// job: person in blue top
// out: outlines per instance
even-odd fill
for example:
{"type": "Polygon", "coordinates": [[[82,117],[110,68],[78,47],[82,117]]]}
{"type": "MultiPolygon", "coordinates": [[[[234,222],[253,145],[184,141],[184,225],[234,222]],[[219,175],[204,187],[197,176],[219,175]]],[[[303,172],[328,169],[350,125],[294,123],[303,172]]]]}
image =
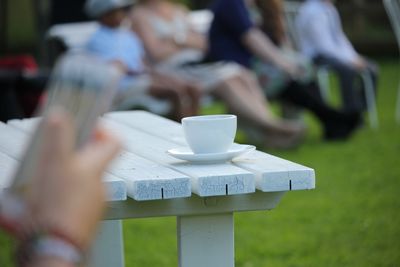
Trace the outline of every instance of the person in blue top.
{"type": "MultiPolygon", "coordinates": [[[[274,97],[296,105],[311,111],[318,118],[322,125],[325,139],[330,140],[347,139],[360,123],[360,114],[356,112],[340,112],[326,105],[320,96],[318,86],[312,82],[308,83],[300,82],[305,72],[303,65],[287,56],[283,53],[281,48],[275,44],[270,39],[258,26],[263,19],[262,14],[253,0],[215,0],[210,7],[214,15],[209,34],[209,42],[208,59],[212,61],[234,61],[250,69],[254,66],[255,62],[272,66],[277,70],[283,73],[288,79],[286,83],[277,90],[269,92],[267,86],[265,92],[268,97],[274,97]]],[[[263,78],[268,77],[270,68],[264,68],[268,71],[263,72],[263,78]]]]}
{"type": "Polygon", "coordinates": [[[146,67],[144,60],[144,52],[142,44],[138,37],[126,27],[124,27],[123,22],[127,16],[127,12],[132,4],[132,0],[88,0],[85,5],[85,9],[89,16],[98,20],[100,27],[91,37],[86,46],[86,50],[98,56],[108,63],[116,65],[125,75],[121,80],[115,102],[123,102],[130,98],[136,98],[141,97],[146,94],[156,98],[165,99],[171,102],[172,106],[172,111],[170,117],[178,121],[182,118],[187,116],[196,115],[198,112],[200,96],[200,92],[195,84],[191,84],[181,79],[160,73],[146,67]]]}

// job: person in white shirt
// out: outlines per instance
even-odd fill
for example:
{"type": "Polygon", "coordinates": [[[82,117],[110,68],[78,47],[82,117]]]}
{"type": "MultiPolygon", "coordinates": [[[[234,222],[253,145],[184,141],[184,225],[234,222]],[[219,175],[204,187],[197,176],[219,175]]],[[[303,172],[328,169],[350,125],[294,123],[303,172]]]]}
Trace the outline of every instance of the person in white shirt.
{"type": "Polygon", "coordinates": [[[334,5],[333,0],[306,0],[301,7],[296,21],[296,25],[299,36],[299,44],[302,53],[313,59],[316,64],[326,66],[331,68],[337,73],[340,80],[342,98],[343,100],[343,108],[348,111],[362,111],[365,107],[365,103],[358,87],[356,81],[360,76],[361,73],[367,73],[371,75],[376,91],[377,71],[377,66],[356,52],[354,48],[343,31],[339,14],[334,5]]]}

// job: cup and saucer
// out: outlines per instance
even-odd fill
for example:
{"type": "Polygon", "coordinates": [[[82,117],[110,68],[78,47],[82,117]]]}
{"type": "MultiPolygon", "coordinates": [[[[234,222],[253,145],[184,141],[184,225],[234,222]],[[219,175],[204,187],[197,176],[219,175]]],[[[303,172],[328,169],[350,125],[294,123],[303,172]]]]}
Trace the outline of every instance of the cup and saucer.
{"type": "Polygon", "coordinates": [[[182,124],[188,147],[182,147],[170,149],[166,152],[170,155],[176,158],[194,163],[219,163],[229,161],[245,153],[255,150],[255,146],[242,144],[237,144],[233,142],[236,134],[237,123],[237,119],[235,115],[225,114],[223,115],[211,115],[187,117],[182,119],[182,124]]]}

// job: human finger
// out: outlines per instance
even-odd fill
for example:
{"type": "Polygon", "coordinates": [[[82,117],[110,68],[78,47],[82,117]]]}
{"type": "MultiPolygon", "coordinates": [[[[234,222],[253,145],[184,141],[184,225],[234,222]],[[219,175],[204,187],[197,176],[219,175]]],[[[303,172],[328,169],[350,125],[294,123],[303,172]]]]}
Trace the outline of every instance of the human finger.
{"type": "Polygon", "coordinates": [[[71,118],[68,113],[60,108],[55,108],[50,110],[48,114],[44,119],[44,122],[42,136],[40,136],[43,147],[43,153],[51,158],[54,158],[54,155],[64,158],[70,156],[74,148],[75,138],[76,138],[74,126],[71,118]]]}
{"type": "Polygon", "coordinates": [[[121,144],[118,138],[117,138],[104,128],[98,128],[95,130],[94,137],[80,152],[78,156],[80,161],[86,165],[89,166],[99,174],[103,172],[111,161],[117,154],[121,148],[121,144]]]}

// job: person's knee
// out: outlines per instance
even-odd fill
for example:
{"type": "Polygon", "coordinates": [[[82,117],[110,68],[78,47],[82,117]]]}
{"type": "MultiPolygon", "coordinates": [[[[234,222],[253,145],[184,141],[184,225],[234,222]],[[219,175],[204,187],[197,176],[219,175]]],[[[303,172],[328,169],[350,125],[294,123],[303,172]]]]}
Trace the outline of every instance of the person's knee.
{"type": "Polygon", "coordinates": [[[237,87],[237,85],[240,81],[240,79],[238,75],[237,75],[230,77],[223,80],[215,87],[214,92],[218,93],[217,94],[221,93],[225,93],[232,90],[233,88],[237,87]]]}
{"type": "Polygon", "coordinates": [[[242,67],[239,73],[239,77],[244,80],[246,80],[251,83],[253,83],[257,82],[258,79],[255,73],[250,70],[243,68],[242,67]]]}

